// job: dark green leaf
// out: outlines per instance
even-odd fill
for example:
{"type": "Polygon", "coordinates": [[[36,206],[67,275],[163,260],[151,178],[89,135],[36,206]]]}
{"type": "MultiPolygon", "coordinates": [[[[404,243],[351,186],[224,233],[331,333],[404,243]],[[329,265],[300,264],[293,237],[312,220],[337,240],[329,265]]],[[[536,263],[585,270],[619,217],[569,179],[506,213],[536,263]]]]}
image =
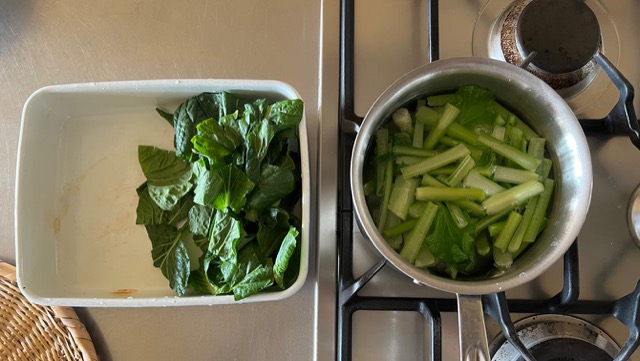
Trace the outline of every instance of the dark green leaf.
{"type": "Polygon", "coordinates": [[[148,235],[152,243],[152,250],[151,252],[154,266],[160,268],[161,272],[170,281],[170,287],[179,295],[184,295],[190,272],[190,261],[183,239],[187,232],[183,229],[179,229],[170,225],[163,224],[161,225],[146,225],[148,235]]]}
{"type": "Polygon", "coordinates": [[[297,245],[297,239],[299,232],[292,226],[282,242],[280,249],[277,255],[273,270],[274,276],[276,282],[281,288],[285,289],[284,277],[286,269],[287,270],[289,262],[292,256],[297,245]]]}
{"type": "Polygon", "coordinates": [[[138,147],[138,156],[140,165],[149,185],[159,186],[174,185],[185,181],[184,178],[186,174],[190,172],[191,166],[177,157],[175,152],[165,150],[152,146],[146,146],[142,145],[138,147]]]}
{"type": "Polygon", "coordinates": [[[260,176],[261,166],[262,162],[266,156],[269,148],[270,143],[274,135],[274,130],[271,124],[266,120],[262,120],[256,124],[247,135],[245,144],[246,152],[246,158],[245,171],[247,175],[252,181],[257,182],[260,176]]]}
{"type": "Polygon", "coordinates": [[[295,180],[291,169],[270,165],[264,166],[257,185],[249,198],[249,207],[260,210],[271,206],[290,193],[295,189],[295,180]]]}
{"type": "Polygon", "coordinates": [[[161,209],[151,197],[149,194],[146,182],[138,191],[139,198],[136,213],[137,215],[136,224],[144,224],[148,225],[153,224],[170,224],[174,225],[186,217],[190,209],[193,205],[193,196],[190,194],[183,196],[175,207],[170,211],[165,211],[161,209]]]}
{"type": "Polygon", "coordinates": [[[270,208],[259,217],[259,226],[256,238],[259,256],[263,259],[268,258],[278,250],[285,236],[289,231],[290,226],[289,221],[289,214],[282,209],[276,208],[270,208]]]}
{"type": "Polygon", "coordinates": [[[292,128],[296,126],[301,122],[304,110],[303,101],[297,99],[278,101],[271,106],[269,113],[268,118],[274,125],[277,132],[286,129],[292,128]]]}
{"type": "MultiPolygon", "coordinates": [[[[227,127],[222,126],[217,120],[211,118],[203,121],[197,125],[197,134],[192,138],[193,148],[196,152],[205,156],[211,159],[222,159],[238,147],[243,141],[241,134],[231,126],[227,127]]],[[[234,122],[237,116],[237,112],[222,118],[224,123],[234,122]]]]}
{"type": "Polygon", "coordinates": [[[212,205],[222,190],[223,183],[219,173],[210,171],[205,167],[204,163],[201,159],[200,161],[193,163],[193,173],[195,178],[194,201],[196,204],[203,205],[212,205]]]}
{"type": "Polygon", "coordinates": [[[191,172],[186,172],[180,180],[175,184],[159,186],[149,183],[148,186],[148,192],[151,199],[164,211],[172,211],[180,201],[192,188],[192,183],[190,182],[191,176],[191,172]]]}
{"type": "Polygon", "coordinates": [[[492,92],[482,87],[471,85],[460,87],[456,93],[459,97],[461,101],[457,104],[453,104],[460,108],[460,112],[456,119],[456,121],[470,129],[480,124],[491,124],[495,118],[494,99],[495,98],[492,92]]]}
{"type": "Polygon", "coordinates": [[[163,110],[159,108],[156,108],[156,112],[162,117],[172,126],[174,125],[173,121],[174,115],[163,110]]]}
{"type": "Polygon", "coordinates": [[[200,236],[205,237],[209,235],[209,230],[212,219],[215,211],[212,207],[195,204],[189,211],[188,214],[189,229],[194,236],[200,236]]]}
{"type": "Polygon", "coordinates": [[[238,255],[237,259],[230,259],[220,263],[220,270],[227,284],[229,284],[234,293],[234,299],[238,300],[255,293],[273,284],[273,268],[272,261],[269,259],[266,264],[261,263],[254,251],[253,247],[245,247],[238,255]]]}
{"type": "MultiPolygon", "coordinates": [[[[229,165],[216,170],[217,178],[214,178],[214,181],[218,180],[222,181],[221,189],[214,201],[213,204],[215,208],[221,211],[226,211],[227,208],[231,208],[235,213],[239,213],[246,203],[247,196],[254,187],[254,183],[240,170],[236,167],[232,165],[229,165]]],[[[217,189],[218,185],[212,183],[212,188],[217,189]]]]}
{"type": "Polygon", "coordinates": [[[470,224],[466,227],[462,229],[458,227],[450,213],[444,206],[440,205],[433,224],[433,232],[427,236],[426,243],[433,255],[444,263],[451,270],[464,270],[473,266],[476,256],[475,247],[474,230],[475,224],[470,224]]]}
{"type": "Polygon", "coordinates": [[[207,256],[215,257],[224,261],[237,258],[237,253],[236,246],[238,241],[244,236],[244,232],[241,223],[228,213],[222,212],[216,212],[209,235],[210,242],[207,256]]]}

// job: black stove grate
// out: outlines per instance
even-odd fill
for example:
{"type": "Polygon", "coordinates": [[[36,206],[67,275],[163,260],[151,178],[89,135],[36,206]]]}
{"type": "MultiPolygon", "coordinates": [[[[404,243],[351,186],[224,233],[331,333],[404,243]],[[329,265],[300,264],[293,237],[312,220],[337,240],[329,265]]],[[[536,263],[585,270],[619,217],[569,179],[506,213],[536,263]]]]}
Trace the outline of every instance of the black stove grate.
{"type": "MultiPolygon", "coordinates": [[[[457,304],[455,299],[362,296],[357,293],[386,263],[383,258],[357,280],[353,275],[353,210],[349,177],[351,155],[358,126],[363,120],[354,111],[354,21],[355,11],[354,0],[341,0],[339,119],[338,231],[337,290],[338,297],[336,355],[337,360],[348,361],[352,359],[352,322],[354,313],[359,310],[402,311],[418,312],[424,317],[426,330],[425,348],[429,346],[424,355],[427,360],[442,361],[442,336],[440,314],[444,312],[457,312],[457,304]]],[[[483,296],[484,311],[499,323],[507,339],[515,345],[521,345],[518,339],[508,312],[525,313],[558,313],[592,315],[612,315],[629,327],[629,339],[615,360],[627,360],[639,345],[640,313],[640,284],[632,293],[617,301],[579,300],[579,270],[578,243],[577,239],[564,256],[564,288],[555,296],[545,301],[524,299],[507,300],[504,293],[483,296]]],[[[587,134],[627,134],[635,146],[640,148],[640,131],[633,107],[633,86],[600,54],[596,54],[596,60],[620,90],[620,100],[608,116],[599,120],[581,121],[587,134]]],[[[424,54],[428,62],[439,60],[438,0],[426,0],[428,54],[424,54]]]]}

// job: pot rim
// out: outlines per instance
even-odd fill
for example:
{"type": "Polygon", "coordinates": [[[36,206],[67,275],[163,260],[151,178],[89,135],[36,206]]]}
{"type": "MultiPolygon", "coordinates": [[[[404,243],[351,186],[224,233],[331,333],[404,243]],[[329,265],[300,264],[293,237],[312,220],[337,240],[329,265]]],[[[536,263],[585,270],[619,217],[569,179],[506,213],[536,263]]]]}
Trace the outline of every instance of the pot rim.
{"type": "MultiPolygon", "coordinates": [[[[445,291],[459,294],[480,295],[504,291],[526,283],[538,277],[560,258],[569,248],[577,236],[585,220],[591,197],[592,181],[591,159],[585,136],[574,113],[563,99],[549,86],[541,80],[528,72],[511,64],[493,59],[476,57],[443,59],[420,66],[397,80],[383,92],[368,111],[359,129],[354,145],[351,162],[351,186],[356,220],[364,236],[369,240],[382,256],[396,268],[416,282],[445,291]],[[414,83],[431,80],[436,73],[438,77],[461,72],[484,75],[510,82],[520,84],[533,94],[540,94],[543,101],[553,106],[554,110],[563,121],[563,126],[572,136],[572,153],[580,174],[573,177],[577,183],[576,197],[571,199],[571,207],[576,211],[568,222],[552,221],[554,227],[558,227],[556,234],[559,238],[551,241],[549,248],[542,251],[542,257],[534,260],[525,253],[515,261],[534,266],[519,270],[512,269],[495,277],[475,279],[452,279],[427,272],[408,263],[390,246],[378,230],[368,209],[363,188],[363,168],[368,146],[377,129],[390,115],[394,109],[390,109],[386,104],[406,103],[418,96],[414,83]]],[[[540,237],[545,237],[546,229],[540,237]]]]}

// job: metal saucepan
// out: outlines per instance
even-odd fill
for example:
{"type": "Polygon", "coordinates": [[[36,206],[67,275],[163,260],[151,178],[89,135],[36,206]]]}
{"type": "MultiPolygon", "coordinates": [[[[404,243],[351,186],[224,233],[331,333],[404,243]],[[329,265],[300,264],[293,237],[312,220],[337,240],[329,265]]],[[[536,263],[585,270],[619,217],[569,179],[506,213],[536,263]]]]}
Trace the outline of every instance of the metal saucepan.
{"type": "Polygon", "coordinates": [[[351,180],[352,194],[357,220],[362,232],[389,263],[418,283],[457,294],[459,313],[461,360],[490,360],[480,295],[504,291],[526,283],[539,276],[562,256],[576,238],[584,222],[590,201],[592,186],[592,170],[589,150],[584,134],[573,112],[563,99],[546,83],[524,70],[508,63],[486,58],[454,58],[429,63],[414,70],[392,84],[375,102],[366,115],[357,135],[351,161],[351,180]],[[375,142],[375,133],[389,118],[393,111],[425,95],[449,92],[467,84],[475,84],[486,88],[495,94],[497,100],[524,120],[547,141],[547,149],[553,162],[556,185],[549,216],[549,222],[535,243],[515,261],[510,269],[487,278],[470,280],[452,279],[417,268],[403,260],[398,253],[391,248],[377,229],[366,202],[363,187],[364,165],[368,152],[375,142]]]}

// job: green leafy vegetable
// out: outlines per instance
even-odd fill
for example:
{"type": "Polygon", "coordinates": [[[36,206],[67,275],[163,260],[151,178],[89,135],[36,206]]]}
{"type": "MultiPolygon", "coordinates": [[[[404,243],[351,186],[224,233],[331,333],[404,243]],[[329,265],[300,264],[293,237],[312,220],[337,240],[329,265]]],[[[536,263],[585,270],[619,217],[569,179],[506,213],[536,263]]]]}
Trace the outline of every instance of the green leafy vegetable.
{"type": "Polygon", "coordinates": [[[238,300],[264,290],[286,288],[294,282],[299,271],[300,260],[299,233],[300,222],[294,211],[301,197],[301,178],[297,127],[301,122],[304,108],[301,100],[286,100],[270,103],[265,99],[244,99],[233,94],[223,93],[203,93],[186,100],[172,113],[155,109],[166,120],[171,119],[175,132],[175,152],[142,145],[137,148],[140,164],[147,181],[136,190],[139,196],[136,223],[145,225],[151,242],[153,263],[169,281],[170,286],[179,296],[191,291],[200,294],[232,294],[238,300]],[[191,259],[197,257],[186,252],[191,241],[202,251],[197,262],[197,268],[191,270],[191,259]]]}
{"type": "Polygon", "coordinates": [[[545,157],[545,141],[513,113],[498,103],[491,91],[475,85],[465,85],[452,93],[429,95],[392,112],[385,124],[377,130],[375,142],[368,156],[364,182],[368,186],[367,201],[379,230],[394,250],[410,264],[439,273],[446,273],[451,277],[483,275],[493,263],[496,267],[508,268],[519,255],[542,231],[555,182],[549,178],[553,162],[545,157]]]}

